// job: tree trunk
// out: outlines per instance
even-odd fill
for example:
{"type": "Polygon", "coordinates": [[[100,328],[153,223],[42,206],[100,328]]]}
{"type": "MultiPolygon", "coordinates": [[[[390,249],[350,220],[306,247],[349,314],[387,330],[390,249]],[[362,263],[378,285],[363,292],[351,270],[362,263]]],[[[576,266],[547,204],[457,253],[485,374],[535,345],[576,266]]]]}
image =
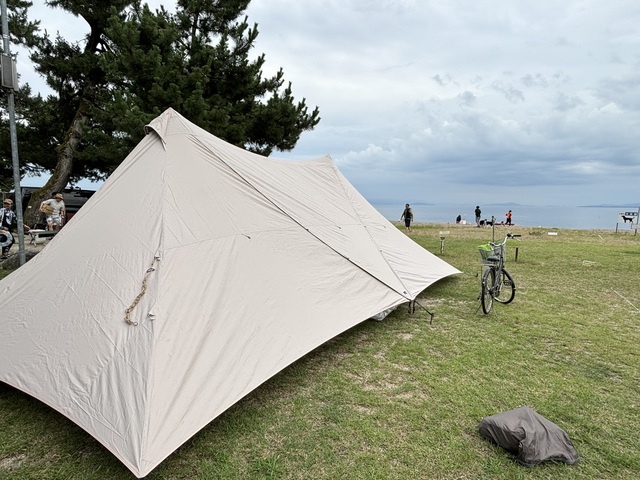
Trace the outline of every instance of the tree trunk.
{"type": "Polygon", "coordinates": [[[88,112],[89,106],[86,100],[81,100],[80,105],[76,113],[63,143],[57,148],[58,156],[58,160],[55,168],[50,178],[43,187],[33,193],[24,214],[24,224],[31,226],[39,223],[43,215],[39,209],[41,202],[49,198],[52,198],[55,193],[63,191],[67,184],[72,171],[75,152],[84,135],[84,127],[88,124],[89,118],[88,112]]]}

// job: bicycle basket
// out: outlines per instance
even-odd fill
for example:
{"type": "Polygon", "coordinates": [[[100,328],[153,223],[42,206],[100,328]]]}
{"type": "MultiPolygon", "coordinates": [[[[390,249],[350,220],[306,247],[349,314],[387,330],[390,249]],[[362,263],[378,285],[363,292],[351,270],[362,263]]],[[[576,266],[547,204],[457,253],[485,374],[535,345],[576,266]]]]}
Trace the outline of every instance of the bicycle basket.
{"type": "Polygon", "coordinates": [[[493,255],[500,257],[504,257],[505,255],[505,245],[503,244],[498,244],[493,246],[493,255]]]}
{"type": "Polygon", "coordinates": [[[483,264],[492,264],[496,261],[494,260],[489,260],[490,257],[494,257],[495,255],[493,247],[489,244],[485,244],[483,245],[478,246],[478,250],[483,264]]]}

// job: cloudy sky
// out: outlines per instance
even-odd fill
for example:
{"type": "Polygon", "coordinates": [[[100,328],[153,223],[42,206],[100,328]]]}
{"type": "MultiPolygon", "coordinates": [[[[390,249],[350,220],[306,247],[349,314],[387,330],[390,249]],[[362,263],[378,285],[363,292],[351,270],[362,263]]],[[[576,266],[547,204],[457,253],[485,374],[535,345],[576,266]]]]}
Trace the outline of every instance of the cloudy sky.
{"type": "MultiPolygon", "coordinates": [[[[305,159],[330,154],[343,173],[370,202],[482,204],[499,203],[577,205],[640,203],[640,3],[636,0],[535,0],[517,2],[500,0],[253,0],[247,12],[250,22],[257,23],[260,33],[255,45],[256,53],[266,54],[265,75],[282,67],[297,99],[305,98],[310,107],[318,106],[322,120],[315,130],[304,133],[294,152],[273,154],[278,158],[305,159]]],[[[36,5],[35,12],[50,31],[81,32],[82,22],[36,5]]],[[[23,83],[38,84],[29,74],[24,54],[19,65],[23,83]]],[[[154,0],[152,5],[173,3],[154,0]]]]}

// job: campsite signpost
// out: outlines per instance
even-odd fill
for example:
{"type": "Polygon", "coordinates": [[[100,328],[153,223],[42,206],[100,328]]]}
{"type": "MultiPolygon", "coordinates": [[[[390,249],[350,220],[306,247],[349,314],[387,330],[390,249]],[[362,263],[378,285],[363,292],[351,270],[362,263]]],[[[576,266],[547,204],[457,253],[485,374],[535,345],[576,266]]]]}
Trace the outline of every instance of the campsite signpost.
{"type": "Polygon", "coordinates": [[[618,227],[621,222],[625,227],[628,222],[630,229],[634,229],[637,233],[638,228],[640,228],[639,222],[640,216],[640,208],[636,211],[626,211],[618,213],[618,221],[616,224],[616,232],[618,231],[618,227]]]}
{"type": "Polygon", "coordinates": [[[450,231],[441,231],[439,232],[440,238],[440,253],[441,255],[444,254],[444,243],[446,236],[450,234],[450,231]]]}

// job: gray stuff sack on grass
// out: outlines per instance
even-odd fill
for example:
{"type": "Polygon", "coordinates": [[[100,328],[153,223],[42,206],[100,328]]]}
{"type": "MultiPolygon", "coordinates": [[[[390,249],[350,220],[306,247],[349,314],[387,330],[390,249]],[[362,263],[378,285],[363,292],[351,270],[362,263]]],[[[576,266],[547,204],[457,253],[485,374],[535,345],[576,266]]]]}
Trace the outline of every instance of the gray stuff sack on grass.
{"type": "Polygon", "coordinates": [[[500,446],[515,456],[516,461],[526,466],[531,467],[545,461],[560,461],[569,464],[574,464],[579,460],[579,456],[566,432],[557,425],[537,413],[529,407],[522,407],[483,418],[479,425],[479,431],[482,436],[500,446]]]}

